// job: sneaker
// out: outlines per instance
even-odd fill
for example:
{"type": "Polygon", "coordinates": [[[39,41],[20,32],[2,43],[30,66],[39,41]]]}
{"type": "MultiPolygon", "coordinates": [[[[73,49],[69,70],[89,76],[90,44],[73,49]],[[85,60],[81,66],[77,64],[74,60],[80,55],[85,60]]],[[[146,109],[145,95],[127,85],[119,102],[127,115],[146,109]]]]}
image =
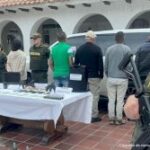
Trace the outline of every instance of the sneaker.
{"type": "Polygon", "coordinates": [[[116,121],[115,123],[115,120],[109,120],[109,124],[111,125],[115,125],[116,121]]]}
{"type": "Polygon", "coordinates": [[[102,121],[100,120],[102,119],[98,117],[96,118],[92,118],[91,123],[98,122],[102,121]]]}
{"type": "Polygon", "coordinates": [[[125,120],[116,120],[115,124],[117,125],[121,125],[126,123],[125,120]]]}

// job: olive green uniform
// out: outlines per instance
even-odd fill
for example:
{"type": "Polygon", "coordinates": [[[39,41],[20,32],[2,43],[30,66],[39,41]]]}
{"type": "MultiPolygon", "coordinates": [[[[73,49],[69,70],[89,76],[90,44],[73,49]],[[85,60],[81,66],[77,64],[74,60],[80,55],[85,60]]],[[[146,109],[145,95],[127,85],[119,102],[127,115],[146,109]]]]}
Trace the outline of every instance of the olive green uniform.
{"type": "Polygon", "coordinates": [[[36,47],[34,46],[30,48],[30,68],[32,71],[32,79],[35,81],[33,82],[40,83],[47,83],[47,75],[48,65],[49,51],[48,47],[44,45],[40,45],[42,46],[36,47]]]}

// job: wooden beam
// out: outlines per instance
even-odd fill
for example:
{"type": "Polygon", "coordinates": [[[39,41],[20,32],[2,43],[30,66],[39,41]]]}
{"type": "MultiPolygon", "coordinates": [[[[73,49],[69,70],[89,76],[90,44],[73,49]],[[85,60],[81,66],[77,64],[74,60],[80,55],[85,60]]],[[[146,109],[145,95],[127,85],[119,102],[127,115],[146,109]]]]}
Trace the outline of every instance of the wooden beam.
{"type": "Polygon", "coordinates": [[[4,11],[0,11],[0,14],[4,14],[4,11]]]}
{"type": "Polygon", "coordinates": [[[20,10],[24,12],[29,12],[31,10],[24,8],[17,8],[20,10]]]}
{"type": "Polygon", "coordinates": [[[43,11],[43,8],[39,7],[31,7],[37,11],[43,11]]]}
{"type": "Polygon", "coordinates": [[[124,0],[128,3],[132,3],[132,0],[124,0]]]}
{"type": "Polygon", "coordinates": [[[52,5],[48,6],[50,9],[58,10],[58,7],[56,6],[50,6],[52,5]]]}
{"type": "Polygon", "coordinates": [[[65,5],[69,8],[75,8],[75,5],[67,4],[65,5]]]}
{"type": "Polygon", "coordinates": [[[102,2],[106,5],[110,5],[112,3],[109,1],[105,0],[102,2]]]}
{"type": "Polygon", "coordinates": [[[4,9],[8,12],[11,13],[16,13],[16,10],[8,9],[4,9]]]}
{"type": "Polygon", "coordinates": [[[91,4],[89,3],[83,3],[82,5],[86,7],[91,7],[91,4]]]}

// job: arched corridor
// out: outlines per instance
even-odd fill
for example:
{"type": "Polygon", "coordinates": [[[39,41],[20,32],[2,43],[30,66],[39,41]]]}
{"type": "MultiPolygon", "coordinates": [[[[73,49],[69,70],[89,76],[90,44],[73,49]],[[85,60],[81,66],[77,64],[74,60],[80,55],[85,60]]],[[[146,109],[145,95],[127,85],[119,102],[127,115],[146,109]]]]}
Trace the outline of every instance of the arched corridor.
{"type": "Polygon", "coordinates": [[[62,30],[60,25],[53,19],[46,18],[42,18],[44,19],[41,19],[35,23],[32,29],[31,34],[31,35],[35,33],[36,32],[38,32],[42,34],[43,39],[43,43],[50,45],[54,43],[57,39],[57,32],[61,31],[62,30]]]}
{"type": "Polygon", "coordinates": [[[140,13],[140,15],[136,15],[130,22],[127,28],[132,29],[148,28],[150,28],[150,11],[146,11],[148,12],[140,13]]]}
{"type": "Polygon", "coordinates": [[[74,33],[78,33],[85,32],[88,30],[92,29],[94,31],[107,30],[111,30],[112,28],[111,24],[110,23],[105,16],[98,14],[94,14],[96,15],[90,15],[89,17],[89,15],[81,19],[78,24],[77,24],[75,28],[74,33]]]}
{"type": "Polygon", "coordinates": [[[17,38],[22,41],[22,46],[23,44],[23,38],[22,33],[18,25],[15,23],[11,21],[8,21],[3,24],[5,24],[2,29],[1,34],[1,42],[3,45],[5,51],[8,55],[8,53],[11,49],[11,43],[14,38],[17,38]]]}

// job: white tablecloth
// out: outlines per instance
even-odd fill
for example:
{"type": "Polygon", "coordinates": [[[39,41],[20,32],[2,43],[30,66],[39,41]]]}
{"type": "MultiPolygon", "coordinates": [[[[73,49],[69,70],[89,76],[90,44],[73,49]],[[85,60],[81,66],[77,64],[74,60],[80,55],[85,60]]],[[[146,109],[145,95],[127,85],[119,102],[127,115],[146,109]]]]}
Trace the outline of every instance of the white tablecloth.
{"type": "Polygon", "coordinates": [[[63,109],[64,116],[66,120],[78,121],[86,123],[90,123],[91,119],[92,100],[92,96],[90,92],[82,93],[76,93],[66,94],[63,100],[55,100],[47,99],[43,98],[44,94],[35,94],[20,92],[17,91],[0,89],[0,115],[8,117],[17,118],[15,119],[35,120],[49,120],[53,119],[56,123],[63,109]]]}

